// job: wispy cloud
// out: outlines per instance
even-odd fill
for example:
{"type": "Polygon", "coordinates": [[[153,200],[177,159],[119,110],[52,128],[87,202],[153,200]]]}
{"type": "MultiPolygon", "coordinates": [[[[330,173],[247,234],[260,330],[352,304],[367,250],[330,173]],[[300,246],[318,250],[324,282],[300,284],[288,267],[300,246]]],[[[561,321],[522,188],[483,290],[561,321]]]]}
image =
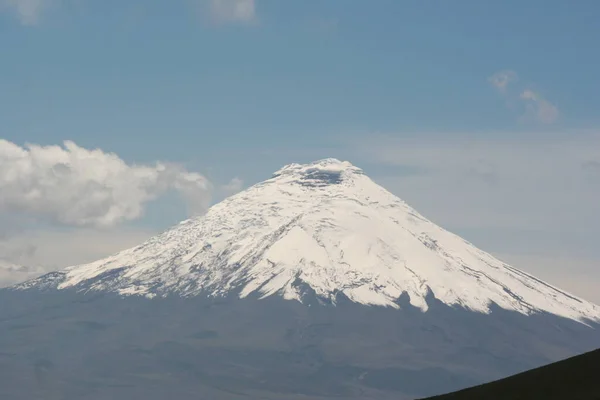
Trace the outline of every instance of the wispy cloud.
{"type": "MultiPolygon", "coordinates": [[[[238,23],[249,24],[257,23],[256,0],[192,0],[196,5],[200,5],[203,9],[203,12],[208,14],[213,22],[220,24],[238,23]]],[[[22,24],[30,26],[38,24],[44,12],[52,6],[57,6],[65,0],[0,0],[0,11],[5,10],[12,12],[18,17],[22,24]]]]}
{"type": "Polygon", "coordinates": [[[520,119],[523,121],[531,121],[543,124],[551,124],[557,121],[560,114],[557,106],[545,99],[540,93],[528,88],[520,88],[510,89],[518,80],[518,75],[515,71],[509,70],[504,70],[496,73],[489,77],[488,81],[506,100],[508,105],[512,107],[516,103],[520,105],[524,112],[520,119]]]}
{"type": "Polygon", "coordinates": [[[488,82],[498,90],[502,93],[506,93],[508,85],[512,82],[518,81],[518,77],[517,73],[511,70],[503,70],[505,71],[500,71],[494,74],[488,78],[488,82]]]}
{"type": "Polygon", "coordinates": [[[548,124],[554,123],[559,118],[559,112],[557,107],[546,100],[540,94],[528,89],[521,92],[520,98],[526,102],[527,113],[526,113],[525,117],[531,116],[532,118],[541,123],[548,124]]]}
{"type": "Polygon", "coordinates": [[[25,25],[33,25],[37,24],[42,13],[47,8],[55,1],[51,0],[0,0],[0,5],[5,6],[2,8],[7,8],[16,13],[21,22],[25,25]]]}
{"type": "Polygon", "coordinates": [[[0,138],[0,213],[20,213],[31,217],[73,226],[96,226],[107,227],[139,218],[143,215],[145,205],[169,190],[175,190],[185,199],[191,215],[202,213],[209,207],[212,185],[203,175],[188,171],[179,164],[158,162],[153,165],[140,165],[128,164],[115,154],[105,152],[99,149],[90,150],[77,146],[74,142],[66,141],[63,146],[43,146],[32,144],[22,147],[0,138]]]}
{"type": "Polygon", "coordinates": [[[255,0],[210,0],[210,11],[213,21],[220,23],[252,23],[257,21],[255,0]]]}

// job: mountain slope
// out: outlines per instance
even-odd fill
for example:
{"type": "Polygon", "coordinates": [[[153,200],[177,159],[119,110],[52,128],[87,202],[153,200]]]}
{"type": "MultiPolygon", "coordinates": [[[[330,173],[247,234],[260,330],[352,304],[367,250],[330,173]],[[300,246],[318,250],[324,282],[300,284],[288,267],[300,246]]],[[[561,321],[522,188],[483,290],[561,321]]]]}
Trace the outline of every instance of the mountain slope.
{"type": "Polygon", "coordinates": [[[308,306],[273,295],[261,300],[255,298],[157,297],[122,296],[101,292],[76,292],[67,289],[56,291],[22,291],[0,290],[0,386],[0,398],[23,400],[42,398],[46,400],[111,400],[181,398],[302,400],[367,399],[409,400],[449,392],[487,382],[600,347],[600,325],[587,326],[572,320],[546,314],[525,315],[493,306],[490,315],[451,307],[429,297],[427,313],[411,306],[406,295],[400,299],[401,310],[388,307],[368,307],[340,298],[336,306],[308,306]]]}
{"type": "Polygon", "coordinates": [[[273,177],[212,207],[205,216],[189,220],[139,246],[91,264],[75,266],[0,291],[0,398],[76,400],[193,398],[230,399],[383,399],[406,400],[444,393],[494,380],[600,347],[599,308],[505,264],[427,220],[348,163],[328,159],[305,165],[292,164],[275,173],[273,177]]]}
{"type": "Polygon", "coordinates": [[[443,303],[480,312],[489,312],[491,303],[524,314],[545,312],[581,321],[600,320],[600,308],[554,287],[500,261],[426,219],[404,202],[373,182],[356,166],[332,158],[305,165],[291,164],[276,172],[271,179],[258,184],[212,207],[205,216],[187,221],[141,245],[100,261],[67,269],[21,285],[21,289],[45,286],[116,292],[123,295],[163,296],[169,294],[222,296],[234,292],[243,297],[253,294],[263,297],[278,294],[287,299],[301,301],[307,291],[328,302],[334,302],[340,293],[359,304],[398,307],[397,299],[406,292],[413,306],[427,311],[426,298],[430,292],[443,303]]]}
{"type": "Polygon", "coordinates": [[[598,368],[600,364],[600,349],[591,352],[500,380],[476,387],[449,394],[434,397],[429,400],[460,400],[475,399],[498,400],[595,400],[600,399],[600,382],[598,378],[598,368]]]}

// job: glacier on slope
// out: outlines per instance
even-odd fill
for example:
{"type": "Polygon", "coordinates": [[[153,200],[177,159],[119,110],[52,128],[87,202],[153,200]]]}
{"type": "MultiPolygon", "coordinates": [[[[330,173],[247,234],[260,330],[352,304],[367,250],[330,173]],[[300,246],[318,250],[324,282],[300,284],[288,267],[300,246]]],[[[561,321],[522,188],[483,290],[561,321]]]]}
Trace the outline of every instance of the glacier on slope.
{"type": "Polygon", "coordinates": [[[426,299],[430,293],[445,304],[484,313],[490,312],[493,302],[502,308],[525,314],[544,312],[579,321],[600,321],[600,308],[506,264],[426,219],[403,201],[372,181],[356,166],[334,159],[327,159],[308,164],[291,164],[279,170],[270,178],[213,206],[204,216],[188,220],[140,245],[99,261],[46,275],[17,286],[21,289],[45,287],[115,292],[124,295],[164,296],[170,294],[220,296],[236,293],[242,298],[254,293],[262,297],[277,295],[289,300],[302,301],[307,286],[321,299],[334,303],[340,293],[355,303],[376,306],[399,307],[397,301],[404,292],[409,295],[411,304],[425,311],[429,308],[426,299]]]}

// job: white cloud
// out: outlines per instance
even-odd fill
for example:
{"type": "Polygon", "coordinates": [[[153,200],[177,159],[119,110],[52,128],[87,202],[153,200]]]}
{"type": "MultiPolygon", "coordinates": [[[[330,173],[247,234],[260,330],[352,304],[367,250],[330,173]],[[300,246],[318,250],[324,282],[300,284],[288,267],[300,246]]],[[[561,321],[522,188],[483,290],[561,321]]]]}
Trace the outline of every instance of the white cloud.
{"type": "Polygon", "coordinates": [[[527,110],[527,115],[531,115],[536,121],[546,124],[554,123],[558,119],[559,113],[558,108],[543,98],[540,94],[528,89],[521,92],[520,98],[526,102],[527,110]]]}
{"type": "Polygon", "coordinates": [[[66,225],[110,227],[125,221],[135,220],[143,215],[145,204],[171,189],[180,193],[186,201],[191,215],[200,214],[209,207],[212,183],[198,173],[188,171],[180,165],[158,162],[153,165],[129,165],[115,154],[82,148],[69,141],[64,142],[64,147],[31,145],[22,147],[0,138],[0,212],[21,214],[66,225]]]}
{"type": "Polygon", "coordinates": [[[511,70],[503,70],[505,71],[500,71],[488,78],[488,82],[498,90],[502,93],[505,93],[509,84],[515,81],[519,78],[518,77],[517,73],[511,70]]]}
{"type": "Polygon", "coordinates": [[[256,13],[255,0],[210,0],[210,10],[213,20],[220,23],[248,23],[256,21],[256,13]]]}
{"type": "Polygon", "coordinates": [[[521,118],[522,122],[528,120],[544,124],[551,124],[557,121],[559,115],[559,111],[557,107],[544,98],[538,93],[530,89],[526,89],[515,92],[508,90],[510,84],[518,80],[518,76],[516,72],[509,70],[504,70],[496,73],[487,79],[489,83],[499,91],[506,100],[508,105],[512,107],[514,103],[518,103],[525,108],[525,113],[521,118]]]}
{"type": "Polygon", "coordinates": [[[26,25],[35,25],[38,21],[43,11],[49,7],[53,0],[1,0],[0,6],[1,5],[14,11],[17,15],[22,23],[26,25]]]}

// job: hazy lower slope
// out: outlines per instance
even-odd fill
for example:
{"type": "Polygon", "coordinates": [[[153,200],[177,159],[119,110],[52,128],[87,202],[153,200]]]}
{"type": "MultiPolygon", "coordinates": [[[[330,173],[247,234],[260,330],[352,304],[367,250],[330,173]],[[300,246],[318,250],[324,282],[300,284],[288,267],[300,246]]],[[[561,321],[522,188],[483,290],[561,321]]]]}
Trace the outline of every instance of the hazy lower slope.
{"type": "Polygon", "coordinates": [[[429,398],[429,400],[470,400],[475,399],[498,400],[600,400],[600,349],[549,365],[494,382],[445,395],[429,398]]]}
{"type": "Polygon", "coordinates": [[[150,299],[130,296],[124,298],[102,293],[76,293],[71,290],[45,292],[33,291],[0,291],[0,397],[15,400],[109,400],[182,398],[239,399],[410,399],[449,392],[500,378],[595,348],[600,347],[599,326],[589,327],[575,321],[548,314],[525,315],[495,307],[487,314],[450,307],[430,296],[427,313],[411,306],[406,296],[399,301],[400,309],[364,306],[340,297],[335,307],[319,305],[316,301],[309,306],[275,296],[264,299],[244,298],[207,299],[199,296],[184,298],[176,296],[150,299]]]}

